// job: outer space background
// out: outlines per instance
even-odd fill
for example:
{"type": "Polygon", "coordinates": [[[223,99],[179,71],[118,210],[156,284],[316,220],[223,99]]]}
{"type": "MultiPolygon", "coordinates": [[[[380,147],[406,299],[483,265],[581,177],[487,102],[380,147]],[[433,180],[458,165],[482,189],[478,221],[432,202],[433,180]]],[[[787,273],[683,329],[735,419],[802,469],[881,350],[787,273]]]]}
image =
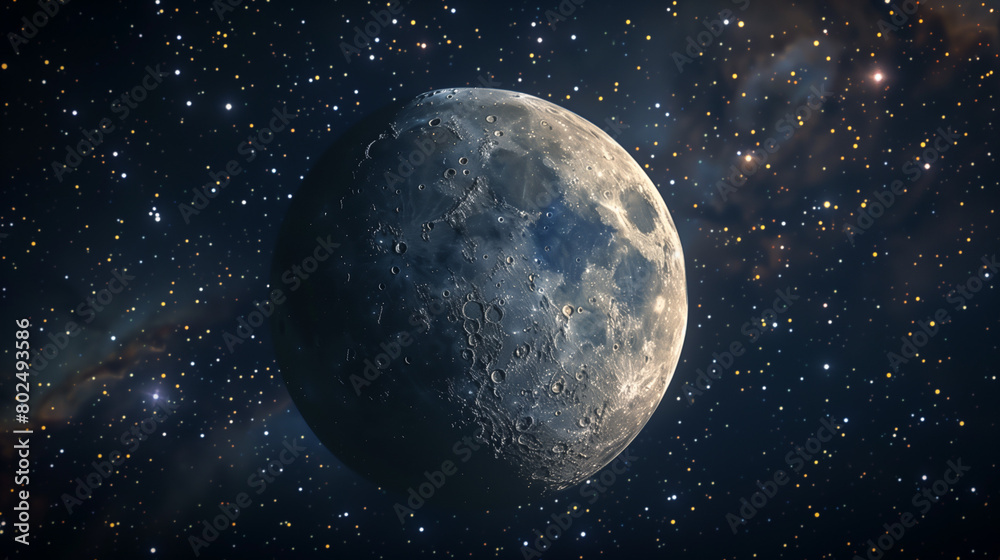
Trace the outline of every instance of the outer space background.
{"type": "Polygon", "coordinates": [[[918,521],[884,551],[885,558],[999,558],[997,403],[1000,397],[996,271],[997,232],[998,7],[995,2],[924,2],[894,6],[881,1],[785,2],[762,0],[611,2],[425,1],[406,2],[368,45],[345,54],[343,47],[389,3],[245,0],[228,12],[210,1],[68,2],[30,40],[10,41],[40,6],[25,0],[4,3],[1,66],[4,176],[0,223],[3,497],[0,523],[5,556],[17,558],[194,558],[189,539],[242,491],[253,500],[199,555],[211,558],[521,558],[570,501],[584,503],[584,512],[539,554],[545,558],[843,559],[861,555],[908,511],[918,521]],[[266,324],[230,351],[223,338],[266,297],[276,232],[303,177],[340,132],[385,104],[456,86],[512,89],[552,101],[605,128],[638,162],[658,187],[678,228],[686,259],[689,323],[679,365],[657,412],[631,445],[630,467],[590,504],[576,489],[550,498],[525,497],[521,506],[462,512],[429,502],[401,524],[391,494],[345,468],[311,433],[283,387],[266,324]],[[81,327],[52,359],[33,362],[30,421],[14,421],[14,320],[29,317],[33,348],[49,344],[71,319],[81,327]],[[31,428],[30,547],[15,543],[15,429],[31,428]],[[179,208],[232,159],[242,166],[205,209],[186,220],[179,208]],[[129,455],[87,498],[67,508],[66,497],[116,449],[129,455]],[[106,118],[115,125],[72,171],[55,172],[67,151],[106,118]],[[256,494],[247,477],[278,457],[286,440],[306,449],[256,494]],[[727,519],[781,468],[790,478],[751,518],[727,519]],[[734,340],[747,348],[699,395],[687,389],[734,340]],[[911,499],[947,474],[949,460],[969,467],[938,500],[911,499]],[[145,440],[121,438],[165,401],[171,410],[145,440]],[[295,117],[265,145],[245,146],[283,108],[295,117]],[[824,418],[839,432],[802,462],[793,454],[823,427],[824,418]],[[142,102],[114,103],[142,83],[149,67],[163,73],[142,102]],[[906,363],[889,364],[906,337],[934,332],[906,363]],[[780,289],[800,298],[772,321],[760,321],[780,289]],[[719,32],[698,54],[687,40],[711,28],[719,32]],[[737,188],[719,190],[735,166],[747,173],[737,188]],[[894,180],[903,182],[891,205],[872,204],[891,190],[894,180]],[[128,282],[107,301],[115,270],[128,282]],[[760,161],[767,139],[777,139],[777,151],[760,161]],[[921,331],[940,308],[948,317],[921,331]],[[722,9],[729,23],[713,27],[722,9]],[[861,217],[882,206],[872,223],[861,217]]]}

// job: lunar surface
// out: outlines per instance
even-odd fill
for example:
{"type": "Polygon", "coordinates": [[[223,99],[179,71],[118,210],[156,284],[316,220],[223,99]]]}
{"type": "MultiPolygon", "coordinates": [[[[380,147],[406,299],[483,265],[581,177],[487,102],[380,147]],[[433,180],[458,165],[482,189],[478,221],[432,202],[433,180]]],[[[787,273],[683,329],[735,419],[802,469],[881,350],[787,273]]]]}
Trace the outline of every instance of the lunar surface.
{"type": "Polygon", "coordinates": [[[272,270],[272,286],[284,293],[271,322],[281,374],[296,405],[317,436],[340,460],[381,487],[404,493],[436,477],[432,501],[472,504],[519,502],[572,487],[593,475],[626,448],[654,413],[674,373],[686,328],[687,308],[683,255],[676,228],[660,195],[637,163],[610,136],[586,120],[554,104],[526,94],[495,89],[463,88],[433,91],[375,114],[348,131],[317,163],[297,193],[280,232],[272,270]]]}

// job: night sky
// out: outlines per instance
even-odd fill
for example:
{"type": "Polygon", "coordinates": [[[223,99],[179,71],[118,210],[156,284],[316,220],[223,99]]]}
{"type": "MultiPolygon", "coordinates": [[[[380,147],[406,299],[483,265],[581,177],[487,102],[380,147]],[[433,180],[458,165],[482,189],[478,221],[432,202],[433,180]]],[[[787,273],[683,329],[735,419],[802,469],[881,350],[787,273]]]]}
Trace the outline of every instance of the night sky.
{"type": "Polygon", "coordinates": [[[1000,558],[998,465],[998,206],[997,124],[1000,6],[992,2],[784,2],[757,0],[610,2],[601,0],[371,3],[232,0],[37,3],[23,0],[3,5],[1,65],[4,178],[0,222],[3,495],[0,522],[4,554],[14,558],[541,558],[849,559],[855,557],[916,558],[1000,558]],[[633,156],[662,195],[678,229],[686,261],[689,319],[680,362],[659,408],[628,449],[627,467],[552,497],[524,496],[519,506],[464,511],[429,501],[401,523],[393,504],[406,500],[347,469],[313,434],[285,391],[267,324],[236,344],[229,339],[271,290],[270,267],[279,227],[302,179],[347,128],[386,105],[446,87],[492,87],[522,92],[553,102],[602,127],[633,156]],[[32,352],[28,422],[17,421],[15,344],[18,319],[28,319],[32,352]],[[31,429],[27,485],[15,481],[22,429],[31,429]],[[28,547],[16,541],[20,491],[29,491],[28,547]],[[207,542],[205,525],[242,498],[250,500],[207,542]],[[195,193],[207,184],[215,196],[202,205],[195,193]]]}

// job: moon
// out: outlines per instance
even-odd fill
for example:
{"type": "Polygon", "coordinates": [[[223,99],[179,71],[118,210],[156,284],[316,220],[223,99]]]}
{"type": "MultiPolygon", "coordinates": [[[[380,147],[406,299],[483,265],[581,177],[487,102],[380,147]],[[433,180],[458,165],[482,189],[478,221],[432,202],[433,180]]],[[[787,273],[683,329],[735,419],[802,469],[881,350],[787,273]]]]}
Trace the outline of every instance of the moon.
{"type": "Polygon", "coordinates": [[[299,411],[321,442],[349,467],[387,490],[453,504],[493,504],[519,502],[574,487],[612,461],[637,435],[655,411],[675,371],[686,330],[687,302],[683,253],[676,228],[660,194],[635,160],[605,132],[576,114],[532,95],[496,89],[458,88],[432,91],[386,108],[357,124],[320,158],[296,194],[278,236],[271,276],[275,305],[271,326],[280,373],[299,411]]]}

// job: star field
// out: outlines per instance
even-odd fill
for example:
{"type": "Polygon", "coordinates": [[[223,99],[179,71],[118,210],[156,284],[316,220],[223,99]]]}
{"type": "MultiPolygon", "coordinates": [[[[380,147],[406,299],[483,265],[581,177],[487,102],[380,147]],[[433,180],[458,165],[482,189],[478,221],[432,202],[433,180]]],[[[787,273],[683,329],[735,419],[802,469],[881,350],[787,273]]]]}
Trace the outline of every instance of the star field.
{"type": "Polygon", "coordinates": [[[10,557],[127,558],[304,558],[809,558],[861,558],[888,533],[886,558],[996,559],[998,429],[998,169],[996,158],[1000,13],[992,2],[792,2],[737,0],[643,2],[282,2],[258,0],[98,3],[74,0],[32,25],[39,3],[10,2],[3,9],[7,43],[0,55],[5,178],[0,213],[0,303],[4,325],[3,481],[0,536],[10,557]],[[560,105],[602,128],[629,152],[658,188],[677,226],[686,259],[689,315],[680,363],[656,413],[630,446],[627,468],[551,498],[526,497],[520,506],[467,511],[429,502],[401,524],[392,506],[403,499],[350,471],[313,435],[284,388],[268,326],[241,325],[271,295],[270,266],[279,227],[299,185],[322,153],[351,125],[386,105],[445,87],[490,87],[520,91],[560,105]],[[31,434],[30,547],[16,542],[15,430],[29,427],[31,434]],[[29,318],[33,352],[29,422],[15,422],[14,320],[29,318]],[[209,543],[202,532],[243,493],[248,499],[209,543]],[[78,496],[95,471],[99,485],[78,496]]]}

